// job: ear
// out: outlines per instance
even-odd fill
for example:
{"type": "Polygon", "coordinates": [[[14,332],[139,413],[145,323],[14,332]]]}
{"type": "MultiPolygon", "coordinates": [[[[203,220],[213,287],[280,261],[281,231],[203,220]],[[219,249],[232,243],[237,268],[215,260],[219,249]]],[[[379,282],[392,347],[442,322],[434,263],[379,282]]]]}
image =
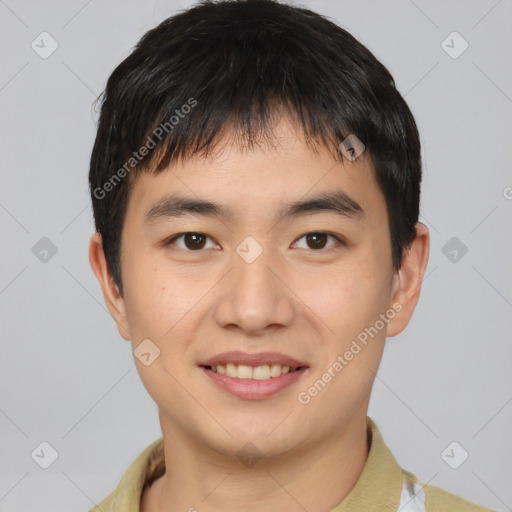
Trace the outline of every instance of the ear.
{"type": "Polygon", "coordinates": [[[89,249],[89,259],[91,266],[102,289],[104,300],[117,326],[119,332],[122,337],[127,340],[131,339],[128,327],[124,300],[119,293],[119,289],[109,271],[103,248],[101,234],[96,232],[91,238],[89,249]]]}
{"type": "Polygon", "coordinates": [[[427,228],[424,224],[418,223],[416,226],[416,237],[409,247],[405,251],[401,267],[393,276],[392,299],[391,303],[398,313],[394,318],[389,321],[387,328],[387,336],[391,337],[400,333],[408,324],[416,306],[420,295],[421,287],[428,261],[430,242],[429,232],[427,228]]]}

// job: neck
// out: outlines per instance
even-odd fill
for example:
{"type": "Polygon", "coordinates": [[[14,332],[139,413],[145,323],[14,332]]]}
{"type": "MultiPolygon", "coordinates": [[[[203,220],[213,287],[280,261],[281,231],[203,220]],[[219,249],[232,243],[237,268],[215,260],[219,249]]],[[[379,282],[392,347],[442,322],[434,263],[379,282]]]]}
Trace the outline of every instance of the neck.
{"type": "Polygon", "coordinates": [[[141,504],[141,512],[212,512],[223,511],[268,512],[278,510],[286,510],[290,512],[303,512],[307,510],[329,512],[345,498],[355,485],[365,465],[369,448],[366,429],[366,416],[355,419],[343,428],[343,432],[324,440],[275,457],[260,459],[244,466],[237,457],[228,457],[199,446],[185,434],[172,428],[161,421],[165,449],[166,473],[154,482],[144,495],[141,504]]]}

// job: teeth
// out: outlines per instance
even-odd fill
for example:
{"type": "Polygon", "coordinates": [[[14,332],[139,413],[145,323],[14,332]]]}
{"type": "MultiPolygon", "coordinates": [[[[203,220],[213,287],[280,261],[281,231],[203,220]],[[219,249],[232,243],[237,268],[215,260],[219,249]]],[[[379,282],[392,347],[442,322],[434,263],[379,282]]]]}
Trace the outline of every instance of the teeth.
{"type": "Polygon", "coordinates": [[[272,364],[270,367],[270,377],[278,377],[280,374],[281,376],[281,366],[277,364],[272,364]]]}
{"type": "Polygon", "coordinates": [[[232,363],[229,363],[225,365],[217,365],[211,367],[212,371],[216,372],[222,375],[226,375],[233,378],[243,379],[266,380],[280,376],[294,370],[287,366],[282,366],[279,364],[272,364],[270,365],[266,364],[255,367],[244,365],[236,365],[232,363]]]}
{"type": "Polygon", "coordinates": [[[262,366],[255,367],[252,371],[252,378],[255,380],[266,380],[270,378],[271,377],[270,373],[270,369],[269,365],[260,365],[262,366]]]}
{"type": "MultiPolygon", "coordinates": [[[[228,363],[226,366],[226,375],[233,378],[237,378],[238,376],[237,366],[233,365],[235,364],[228,363]]],[[[217,367],[220,366],[222,365],[218,365],[217,367]]]]}
{"type": "Polygon", "coordinates": [[[252,379],[253,377],[253,371],[251,367],[243,365],[239,365],[238,367],[238,371],[237,376],[239,379],[252,379]]]}

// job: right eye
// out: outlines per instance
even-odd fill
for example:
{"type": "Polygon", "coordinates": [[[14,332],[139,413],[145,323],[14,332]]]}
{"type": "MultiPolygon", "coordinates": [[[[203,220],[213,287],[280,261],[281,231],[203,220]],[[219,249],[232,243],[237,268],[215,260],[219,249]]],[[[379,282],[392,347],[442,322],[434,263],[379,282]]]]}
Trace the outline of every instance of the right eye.
{"type": "MultiPolygon", "coordinates": [[[[165,247],[172,245],[176,245],[179,249],[190,252],[197,252],[204,248],[208,239],[212,240],[206,235],[201,233],[195,232],[187,232],[175,235],[174,235],[164,243],[165,247]],[[175,242],[181,239],[182,243],[181,246],[175,242]]],[[[215,248],[215,246],[211,247],[206,247],[207,248],[215,248]]]]}

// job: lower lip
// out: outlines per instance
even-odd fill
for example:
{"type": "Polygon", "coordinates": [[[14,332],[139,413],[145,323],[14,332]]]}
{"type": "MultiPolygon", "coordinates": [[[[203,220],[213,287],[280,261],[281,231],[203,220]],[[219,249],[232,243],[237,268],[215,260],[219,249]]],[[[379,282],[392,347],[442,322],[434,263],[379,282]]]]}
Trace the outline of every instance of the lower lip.
{"type": "Polygon", "coordinates": [[[233,378],[201,367],[204,373],[216,384],[221,388],[235,396],[246,399],[261,399],[269,397],[284,389],[300,379],[308,368],[304,368],[275,377],[264,380],[246,379],[233,378]]]}

